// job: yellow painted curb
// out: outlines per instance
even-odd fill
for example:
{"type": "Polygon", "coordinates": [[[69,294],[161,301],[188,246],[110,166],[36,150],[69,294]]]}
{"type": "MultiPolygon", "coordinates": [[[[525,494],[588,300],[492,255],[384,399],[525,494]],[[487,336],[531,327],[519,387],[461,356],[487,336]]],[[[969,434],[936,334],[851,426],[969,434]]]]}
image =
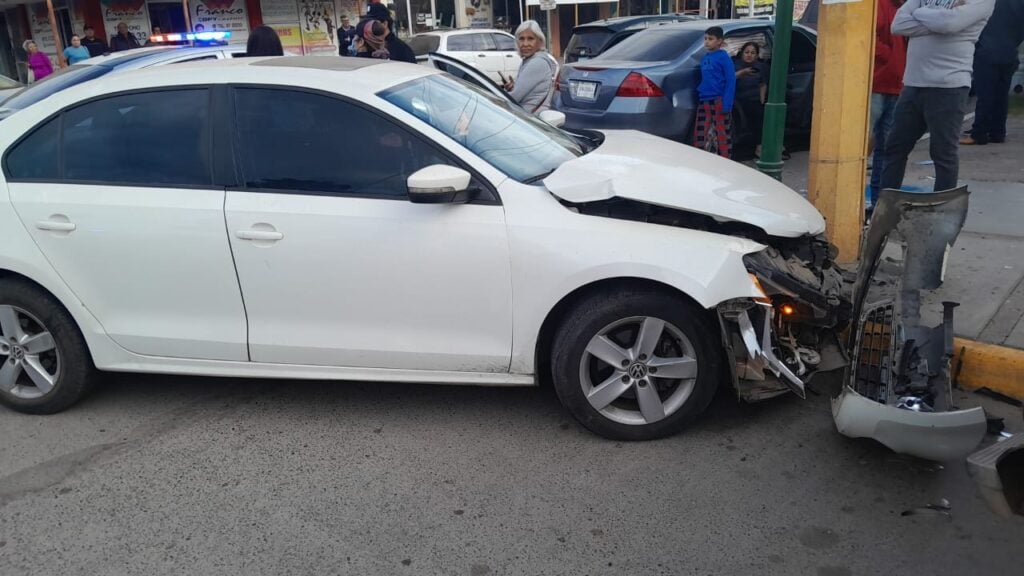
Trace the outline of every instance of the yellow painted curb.
{"type": "Polygon", "coordinates": [[[954,342],[953,374],[962,388],[971,389],[986,388],[1020,400],[1024,400],[1024,350],[983,343],[971,340],[956,338],[954,342]]]}

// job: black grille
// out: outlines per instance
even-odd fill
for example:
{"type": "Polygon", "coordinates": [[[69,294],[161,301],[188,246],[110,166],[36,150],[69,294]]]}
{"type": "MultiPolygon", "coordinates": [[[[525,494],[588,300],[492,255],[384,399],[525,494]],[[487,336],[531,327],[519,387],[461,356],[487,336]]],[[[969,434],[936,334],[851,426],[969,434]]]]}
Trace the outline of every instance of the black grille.
{"type": "Polygon", "coordinates": [[[895,342],[894,303],[887,303],[871,308],[863,316],[863,321],[860,326],[855,350],[853,386],[854,390],[863,396],[885,404],[891,399],[893,381],[894,346],[895,342]]]}

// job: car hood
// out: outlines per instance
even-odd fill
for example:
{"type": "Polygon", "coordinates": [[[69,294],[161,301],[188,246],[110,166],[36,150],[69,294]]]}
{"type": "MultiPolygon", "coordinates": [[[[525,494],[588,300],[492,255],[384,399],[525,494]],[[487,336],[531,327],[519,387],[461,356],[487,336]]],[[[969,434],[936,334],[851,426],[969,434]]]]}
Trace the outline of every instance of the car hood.
{"type": "Polygon", "coordinates": [[[824,218],[806,199],[774,179],[743,165],[692,147],[636,131],[607,131],[602,145],[588,154],[564,163],[542,181],[548,190],[557,197],[572,203],[585,203],[606,200],[616,197],[707,215],[721,221],[741,222],[758,227],[771,236],[790,237],[821,234],[825,228],[824,218]]]}

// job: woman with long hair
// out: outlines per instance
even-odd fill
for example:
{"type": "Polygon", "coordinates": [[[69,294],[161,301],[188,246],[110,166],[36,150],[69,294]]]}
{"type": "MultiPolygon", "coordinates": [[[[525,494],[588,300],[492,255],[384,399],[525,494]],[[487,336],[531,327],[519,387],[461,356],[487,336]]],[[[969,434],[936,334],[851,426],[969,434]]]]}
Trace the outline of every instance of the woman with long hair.
{"type": "Polygon", "coordinates": [[[764,105],[766,101],[768,85],[769,69],[767,65],[760,60],[760,45],[752,41],[744,44],[734,59],[736,86],[734,110],[738,110],[743,116],[745,120],[744,127],[749,131],[755,142],[755,155],[759,157],[764,115],[764,105]]]}
{"type": "Polygon", "coordinates": [[[263,56],[283,56],[284,54],[282,43],[276,32],[270,26],[262,25],[254,29],[250,34],[247,43],[246,56],[252,57],[263,56]]]}

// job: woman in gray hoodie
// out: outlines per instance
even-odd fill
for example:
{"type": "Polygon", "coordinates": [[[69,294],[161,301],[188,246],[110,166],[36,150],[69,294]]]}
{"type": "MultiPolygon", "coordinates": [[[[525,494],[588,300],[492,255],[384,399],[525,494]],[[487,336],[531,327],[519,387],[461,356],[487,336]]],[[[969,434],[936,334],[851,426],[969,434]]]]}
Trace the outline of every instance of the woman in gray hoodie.
{"type": "Polygon", "coordinates": [[[550,99],[558,65],[545,49],[545,37],[536,21],[526,20],[516,30],[517,45],[522,60],[517,78],[510,78],[504,83],[504,88],[517,103],[528,112],[536,114],[549,108],[550,99]]]}

